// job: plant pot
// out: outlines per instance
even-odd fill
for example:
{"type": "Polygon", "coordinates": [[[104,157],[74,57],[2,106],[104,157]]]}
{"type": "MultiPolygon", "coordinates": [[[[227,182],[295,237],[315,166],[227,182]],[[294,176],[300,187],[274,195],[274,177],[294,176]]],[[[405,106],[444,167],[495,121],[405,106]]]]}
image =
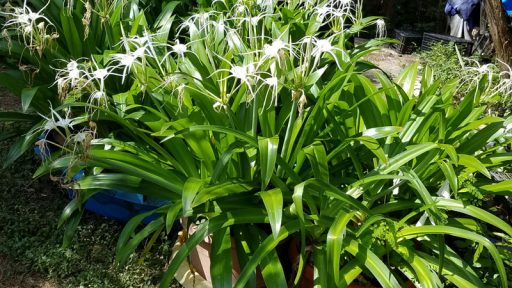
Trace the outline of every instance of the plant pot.
{"type": "MultiPolygon", "coordinates": [[[[189,260],[190,264],[201,277],[207,281],[211,282],[210,266],[211,264],[210,257],[212,246],[212,236],[208,236],[191,251],[189,255],[189,260]]],[[[236,252],[236,244],[233,238],[231,238],[232,250],[231,249],[232,267],[232,284],[237,280],[239,275],[240,269],[236,252]]],[[[188,236],[192,235],[197,229],[197,225],[191,224],[188,230],[188,236]]],[[[186,226],[186,219],[182,221],[186,226]]]]}
{"type": "MultiPolygon", "coordinates": [[[[208,236],[192,250],[189,255],[189,263],[183,263],[180,268],[182,272],[178,272],[176,277],[181,284],[185,287],[212,287],[211,284],[211,277],[210,268],[211,262],[212,240],[212,236],[208,236]],[[198,286],[197,283],[202,283],[198,286]],[[185,265],[187,268],[183,269],[185,265]],[[195,283],[192,285],[189,283],[195,283]]],[[[237,254],[235,237],[231,237],[232,283],[236,283],[240,274],[240,266],[237,254]]],[[[263,279],[260,271],[258,267],[256,277],[257,287],[265,287],[263,279]]],[[[192,235],[197,229],[197,225],[192,223],[188,229],[188,236],[192,235]]],[[[182,219],[182,226],[187,227],[188,219],[182,219]]],[[[176,244],[174,249],[176,253],[180,245],[176,244]]]]}

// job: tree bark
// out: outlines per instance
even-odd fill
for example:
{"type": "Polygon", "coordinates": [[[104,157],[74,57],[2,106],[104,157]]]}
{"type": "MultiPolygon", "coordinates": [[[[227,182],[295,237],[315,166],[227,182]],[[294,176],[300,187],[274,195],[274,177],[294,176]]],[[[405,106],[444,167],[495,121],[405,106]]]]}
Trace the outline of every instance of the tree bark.
{"type": "Polygon", "coordinates": [[[500,63],[500,67],[502,70],[507,69],[506,64],[507,65],[512,67],[512,35],[508,28],[507,23],[507,17],[505,11],[502,6],[501,0],[487,0],[484,4],[486,14],[490,32],[495,49],[497,58],[503,63],[500,63]],[[505,63],[506,65],[502,65],[505,63]]]}

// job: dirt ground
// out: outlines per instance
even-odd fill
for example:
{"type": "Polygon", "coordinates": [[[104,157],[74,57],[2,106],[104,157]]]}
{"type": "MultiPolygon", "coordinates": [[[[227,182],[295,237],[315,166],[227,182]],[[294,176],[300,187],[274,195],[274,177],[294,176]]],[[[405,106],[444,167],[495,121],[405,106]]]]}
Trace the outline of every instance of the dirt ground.
{"type": "Polygon", "coordinates": [[[57,288],[58,286],[50,280],[45,279],[39,275],[32,273],[26,273],[17,269],[17,265],[11,261],[4,257],[0,256],[0,288],[57,288]]]}
{"type": "Polygon", "coordinates": [[[0,111],[9,111],[18,110],[21,105],[21,104],[18,98],[14,97],[9,91],[4,88],[0,88],[0,111]]]}
{"type": "Polygon", "coordinates": [[[370,54],[364,57],[364,60],[369,61],[377,65],[387,73],[394,78],[398,76],[407,66],[414,63],[418,61],[418,57],[415,55],[402,55],[393,50],[394,49],[384,47],[378,51],[370,54]]]}

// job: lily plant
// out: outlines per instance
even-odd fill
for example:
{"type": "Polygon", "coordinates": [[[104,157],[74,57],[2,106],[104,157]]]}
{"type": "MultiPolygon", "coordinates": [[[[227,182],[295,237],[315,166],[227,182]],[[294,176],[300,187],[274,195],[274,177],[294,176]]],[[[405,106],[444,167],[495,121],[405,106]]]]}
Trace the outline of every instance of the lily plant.
{"type": "Polygon", "coordinates": [[[508,286],[506,262],[491,238],[506,242],[512,235],[512,227],[497,216],[467,201],[466,194],[477,192],[491,198],[510,194],[511,180],[493,183],[490,171],[507,168],[512,158],[505,149],[510,143],[509,130],[511,119],[487,116],[480,98],[491,90],[487,74],[479,74],[478,82],[457,105],[452,100],[459,86],[456,79],[442,85],[426,67],[417,90],[418,65],[409,66],[395,81],[362,58],[389,40],[377,39],[351,45],[351,39],[371,25],[383,25],[379,17],[362,17],[361,2],[342,0],[297,0],[283,1],[218,0],[201,4],[192,16],[177,20],[168,14],[160,26],[178,32],[174,35],[150,25],[142,29],[122,30],[116,50],[82,59],[67,59],[65,68],[58,70],[55,83],[62,88],[65,104],[51,111],[76,118],[68,122],[83,129],[59,130],[69,140],[60,145],[62,149],[43,162],[35,177],[64,168],[66,185],[80,191],[63,212],[61,223],[68,221],[75,228],[84,202],[101,189],[112,188],[171,201],[154,211],[135,216],[126,226],[118,241],[117,260],[122,265],[145,238],[151,244],[162,231],[170,232],[176,219],[201,220],[193,233],[185,238],[163,275],[161,286],[165,288],[196,245],[212,235],[211,269],[213,287],[255,287],[257,270],[268,287],[300,286],[307,267],[314,267],[314,284],[323,287],[342,287],[358,282],[385,287],[441,287],[447,283],[460,287],[508,286]],[[292,239],[298,243],[297,256],[286,260],[278,251],[292,239]],[[111,93],[103,81],[131,82],[128,90],[111,93]],[[241,275],[232,283],[232,250],[236,250],[241,275]],[[456,238],[471,243],[471,258],[454,245],[456,238]],[[154,212],[160,216],[143,227],[140,221],[154,212]],[[493,264],[480,270],[479,259],[492,259],[493,264]],[[76,181],[70,180],[79,169],[87,175],[76,181]]]}

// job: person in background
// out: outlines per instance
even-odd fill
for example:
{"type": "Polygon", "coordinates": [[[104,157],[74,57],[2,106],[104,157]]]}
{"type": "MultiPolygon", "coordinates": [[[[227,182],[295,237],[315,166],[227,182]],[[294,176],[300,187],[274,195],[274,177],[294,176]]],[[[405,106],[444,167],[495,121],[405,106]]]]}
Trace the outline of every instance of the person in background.
{"type": "Polygon", "coordinates": [[[449,27],[450,35],[456,37],[463,38],[468,40],[472,40],[472,33],[473,29],[477,27],[479,23],[480,9],[480,0],[448,0],[445,7],[445,13],[449,18],[449,27]]]}

